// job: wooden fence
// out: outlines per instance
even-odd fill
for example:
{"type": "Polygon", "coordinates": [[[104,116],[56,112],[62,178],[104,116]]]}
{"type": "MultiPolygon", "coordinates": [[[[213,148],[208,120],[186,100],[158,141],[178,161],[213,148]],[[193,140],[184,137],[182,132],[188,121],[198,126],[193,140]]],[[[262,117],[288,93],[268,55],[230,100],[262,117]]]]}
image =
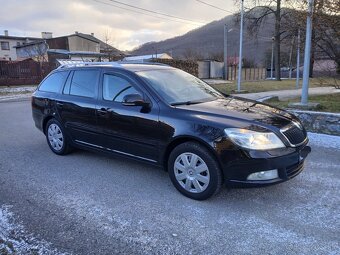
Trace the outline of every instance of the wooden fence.
{"type": "Polygon", "coordinates": [[[19,85],[30,85],[39,84],[44,77],[54,69],[57,67],[56,64],[45,62],[41,63],[31,60],[27,60],[23,61],[0,61],[0,85],[4,86],[19,85]]]}
{"type": "MultiPolygon", "coordinates": [[[[245,81],[249,81],[264,80],[267,78],[266,75],[266,69],[264,68],[259,67],[255,67],[253,68],[242,68],[242,80],[245,81]]],[[[228,80],[237,80],[238,76],[238,67],[236,66],[230,66],[228,69],[228,80]]]]}

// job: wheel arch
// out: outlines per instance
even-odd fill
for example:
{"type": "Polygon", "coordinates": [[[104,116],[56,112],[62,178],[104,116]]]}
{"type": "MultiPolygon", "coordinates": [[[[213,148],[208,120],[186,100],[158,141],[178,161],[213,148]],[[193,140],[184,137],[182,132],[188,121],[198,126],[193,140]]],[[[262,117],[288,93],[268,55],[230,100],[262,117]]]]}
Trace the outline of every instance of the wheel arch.
{"type": "Polygon", "coordinates": [[[46,126],[49,120],[54,119],[52,118],[56,118],[54,116],[50,115],[48,116],[46,116],[43,120],[42,126],[43,130],[43,133],[46,134],[46,126]]]}
{"type": "Polygon", "coordinates": [[[163,153],[162,160],[162,164],[164,168],[165,171],[168,171],[168,159],[170,155],[171,151],[179,145],[188,142],[195,142],[205,147],[213,156],[221,169],[222,170],[220,161],[219,161],[215,151],[214,150],[211,146],[210,144],[203,140],[196,137],[188,136],[180,136],[171,141],[167,146],[165,152],[163,153]]]}

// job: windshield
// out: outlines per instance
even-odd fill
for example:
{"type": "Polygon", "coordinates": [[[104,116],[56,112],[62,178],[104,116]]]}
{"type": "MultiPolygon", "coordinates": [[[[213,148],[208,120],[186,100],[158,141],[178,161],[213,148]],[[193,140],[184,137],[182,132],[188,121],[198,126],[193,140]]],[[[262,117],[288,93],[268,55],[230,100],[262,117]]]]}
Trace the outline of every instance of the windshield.
{"type": "Polygon", "coordinates": [[[223,97],[219,92],[214,89],[204,82],[194,76],[187,73],[183,71],[176,69],[164,69],[162,70],[153,70],[143,71],[137,72],[138,75],[148,82],[159,95],[168,103],[172,105],[187,104],[199,103],[203,102],[210,101],[223,97]]]}

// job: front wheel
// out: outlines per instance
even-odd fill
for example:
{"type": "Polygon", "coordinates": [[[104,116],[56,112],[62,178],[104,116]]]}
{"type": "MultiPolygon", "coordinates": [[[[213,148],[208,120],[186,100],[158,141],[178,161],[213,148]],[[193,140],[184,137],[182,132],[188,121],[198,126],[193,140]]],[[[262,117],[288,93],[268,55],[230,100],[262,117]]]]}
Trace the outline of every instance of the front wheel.
{"type": "Polygon", "coordinates": [[[208,198],[217,193],[220,189],[223,180],[221,171],[217,161],[210,151],[200,144],[192,142],[187,142],[176,147],[170,154],[168,162],[168,168],[170,179],[177,190],[187,197],[198,200],[203,200],[208,198]]]}
{"type": "Polygon", "coordinates": [[[67,140],[65,133],[61,124],[56,119],[52,119],[47,122],[45,131],[47,142],[51,150],[55,153],[59,155],[64,155],[70,152],[70,146],[67,140]]]}

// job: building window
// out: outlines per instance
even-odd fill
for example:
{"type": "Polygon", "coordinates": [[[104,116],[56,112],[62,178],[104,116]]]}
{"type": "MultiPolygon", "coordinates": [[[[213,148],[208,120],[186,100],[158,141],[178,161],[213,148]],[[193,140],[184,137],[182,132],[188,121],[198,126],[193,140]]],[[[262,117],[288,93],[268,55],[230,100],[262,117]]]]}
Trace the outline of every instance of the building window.
{"type": "Polygon", "coordinates": [[[7,42],[1,41],[1,50],[10,50],[9,43],[10,42],[7,42]]]}

